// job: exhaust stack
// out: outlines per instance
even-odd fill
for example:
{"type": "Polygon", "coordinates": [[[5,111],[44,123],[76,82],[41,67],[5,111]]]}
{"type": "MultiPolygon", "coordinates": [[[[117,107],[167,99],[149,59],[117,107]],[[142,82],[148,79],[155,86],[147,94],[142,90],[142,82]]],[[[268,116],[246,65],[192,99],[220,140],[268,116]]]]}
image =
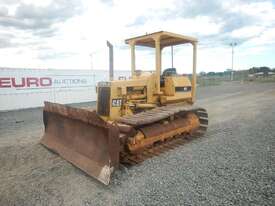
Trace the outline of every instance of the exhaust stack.
{"type": "Polygon", "coordinates": [[[113,63],[113,45],[108,41],[107,40],[107,45],[109,48],[109,80],[112,81],[114,76],[113,63]]]}

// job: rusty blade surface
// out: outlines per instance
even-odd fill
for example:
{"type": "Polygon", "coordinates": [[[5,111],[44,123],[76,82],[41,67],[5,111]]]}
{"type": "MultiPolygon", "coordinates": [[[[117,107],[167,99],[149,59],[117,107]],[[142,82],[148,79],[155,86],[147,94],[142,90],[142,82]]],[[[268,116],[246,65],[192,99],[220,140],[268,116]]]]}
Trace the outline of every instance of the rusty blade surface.
{"type": "Polygon", "coordinates": [[[119,132],[117,127],[106,122],[97,115],[94,111],[90,111],[83,109],[75,108],[55,103],[45,102],[43,117],[45,128],[45,133],[41,141],[42,144],[48,148],[56,152],[65,159],[73,164],[85,172],[107,185],[109,184],[111,175],[113,171],[119,165],[119,132]]]}

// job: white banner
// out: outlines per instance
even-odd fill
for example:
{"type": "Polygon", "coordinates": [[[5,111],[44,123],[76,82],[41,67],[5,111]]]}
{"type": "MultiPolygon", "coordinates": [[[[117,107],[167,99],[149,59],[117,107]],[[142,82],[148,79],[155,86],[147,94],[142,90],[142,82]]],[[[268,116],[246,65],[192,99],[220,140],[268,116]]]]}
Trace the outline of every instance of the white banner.
{"type": "MultiPolygon", "coordinates": [[[[98,81],[108,81],[108,71],[94,70],[95,71],[87,70],[67,70],[45,69],[22,69],[0,68],[0,111],[43,106],[43,101],[49,101],[63,103],[76,103],[81,102],[96,101],[96,95],[95,88],[98,81]]],[[[130,72],[126,71],[115,71],[115,78],[122,76],[129,77],[130,72]]]]}

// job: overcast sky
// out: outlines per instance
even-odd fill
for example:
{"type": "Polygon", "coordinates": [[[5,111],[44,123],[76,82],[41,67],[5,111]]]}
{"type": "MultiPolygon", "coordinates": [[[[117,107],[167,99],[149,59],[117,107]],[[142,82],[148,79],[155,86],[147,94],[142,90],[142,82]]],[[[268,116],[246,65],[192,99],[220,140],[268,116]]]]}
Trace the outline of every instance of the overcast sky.
{"type": "MultiPolygon", "coordinates": [[[[275,0],[171,0],[160,0],[156,1],[144,0],[131,1],[127,0],[0,0],[0,67],[41,68],[88,69],[93,69],[108,70],[108,51],[106,45],[106,40],[111,41],[115,47],[115,70],[130,70],[130,52],[128,47],[123,43],[126,38],[162,30],[193,36],[199,38],[198,65],[198,71],[222,71],[231,67],[231,51],[230,42],[236,42],[235,55],[235,69],[247,69],[253,66],[266,66],[275,67],[275,0]]],[[[191,46],[185,45],[175,47],[174,64],[180,72],[189,72],[191,68],[191,46]]],[[[137,53],[137,69],[154,69],[153,51],[140,49],[137,53]]],[[[171,67],[170,48],[166,48],[163,52],[163,68],[171,67]]]]}

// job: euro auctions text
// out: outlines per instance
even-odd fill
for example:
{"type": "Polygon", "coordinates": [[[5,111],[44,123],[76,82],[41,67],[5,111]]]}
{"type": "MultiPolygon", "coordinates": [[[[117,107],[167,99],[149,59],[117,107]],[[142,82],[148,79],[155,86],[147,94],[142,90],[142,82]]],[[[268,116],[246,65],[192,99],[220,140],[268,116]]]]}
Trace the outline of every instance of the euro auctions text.
{"type": "Polygon", "coordinates": [[[61,79],[49,77],[24,77],[20,78],[14,77],[1,77],[0,80],[0,88],[26,88],[24,89],[31,88],[47,87],[58,86],[73,86],[84,85],[88,84],[87,79],[75,78],[61,79]]]}

